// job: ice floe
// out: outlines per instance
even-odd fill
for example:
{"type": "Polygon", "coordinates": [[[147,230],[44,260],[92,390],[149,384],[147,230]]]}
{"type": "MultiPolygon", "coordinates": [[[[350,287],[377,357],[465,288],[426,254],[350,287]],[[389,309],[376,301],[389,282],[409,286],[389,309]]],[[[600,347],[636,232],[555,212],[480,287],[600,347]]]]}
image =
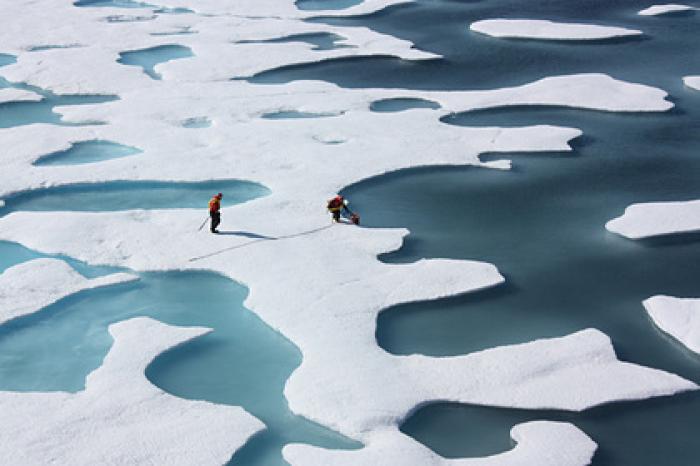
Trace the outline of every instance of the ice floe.
{"type": "Polygon", "coordinates": [[[700,354],[700,299],[680,298],[660,295],[649,298],[642,303],[650,316],[659,328],[679,341],[690,350],[700,354]]]}
{"type": "Polygon", "coordinates": [[[7,269],[0,276],[0,324],[19,317],[35,312],[44,307],[65,297],[83,290],[107,286],[130,281],[138,279],[134,275],[123,273],[112,274],[92,279],[88,279],[82,276],[62,260],[45,258],[32,260],[7,269]]]}
{"type": "Polygon", "coordinates": [[[498,38],[515,38],[549,40],[598,40],[643,35],[642,31],[618,27],[604,26],[589,24],[563,23],[544,20],[519,19],[489,19],[475,22],[470,25],[470,29],[476,32],[498,38]]]}
{"type": "Polygon", "coordinates": [[[680,12],[696,10],[697,8],[688,5],[680,4],[661,4],[659,5],[654,5],[638,12],[639,15],[646,16],[654,16],[680,12]]]}
{"type": "Polygon", "coordinates": [[[373,466],[387,464],[387,459],[391,458],[393,463],[405,466],[516,466],[527,465],[550,466],[584,466],[589,465],[597,446],[587,435],[571,424],[545,421],[534,421],[514,426],[511,430],[511,438],[517,443],[513,449],[503,453],[483,458],[449,459],[444,458],[399,432],[391,430],[378,432],[363,449],[354,451],[329,450],[307,445],[292,444],[285,447],[283,451],[285,459],[293,466],[352,466],[356,465],[373,466]]]}
{"type": "Polygon", "coordinates": [[[683,78],[684,84],[687,86],[697,90],[700,90],[700,76],[688,76],[683,78]]]}
{"type": "Polygon", "coordinates": [[[43,99],[41,95],[32,91],[22,89],[14,88],[2,88],[0,91],[0,104],[12,102],[37,102],[43,99]]]}
{"type": "Polygon", "coordinates": [[[606,223],[606,229],[631,239],[639,239],[654,236],[693,232],[700,231],[700,200],[679,202],[663,202],[634,204],[626,208],[624,214],[606,223]]]}
{"type": "Polygon", "coordinates": [[[6,464],[44,464],[51,461],[60,464],[222,464],[229,460],[233,452],[264,426],[241,408],[213,404],[201,401],[188,401],[170,395],[150,384],[144,374],[146,366],[160,353],[205,333],[208,329],[171,327],[148,318],[136,318],[109,326],[114,343],[102,366],[88,376],[85,390],[74,394],[62,392],[42,393],[0,392],[0,407],[3,417],[0,453],[6,464]]]}

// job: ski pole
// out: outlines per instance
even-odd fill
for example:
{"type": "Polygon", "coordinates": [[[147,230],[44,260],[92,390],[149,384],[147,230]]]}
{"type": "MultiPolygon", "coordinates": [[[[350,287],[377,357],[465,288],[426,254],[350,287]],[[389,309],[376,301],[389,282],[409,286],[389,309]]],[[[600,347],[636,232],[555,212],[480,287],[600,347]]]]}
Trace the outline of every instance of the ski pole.
{"type": "Polygon", "coordinates": [[[205,219],[203,223],[202,223],[198,229],[198,231],[202,231],[201,230],[207,222],[209,219],[209,217],[208,217],[206,218],[205,219]]]}

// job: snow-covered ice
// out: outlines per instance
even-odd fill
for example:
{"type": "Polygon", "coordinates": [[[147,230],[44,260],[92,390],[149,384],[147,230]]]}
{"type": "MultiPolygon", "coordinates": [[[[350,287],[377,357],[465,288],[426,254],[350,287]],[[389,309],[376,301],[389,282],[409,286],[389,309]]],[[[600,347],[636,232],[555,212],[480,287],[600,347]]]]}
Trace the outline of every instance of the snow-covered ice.
{"type": "Polygon", "coordinates": [[[680,4],[661,4],[657,5],[654,5],[638,12],[639,15],[646,16],[653,16],[662,15],[671,13],[696,10],[697,8],[688,5],[680,4]]]}
{"type": "Polygon", "coordinates": [[[657,326],[662,330],[676,339],[692,351],[700,354],[700,299],[681,298],[659,295],[645,300],[643,304],[649,315],[657,326]]]}
{"type": "Polygon", "coordinates": [[[45,258],[32,260],[7,269],[0,276],[0,325],[12,319],[36,312],[40,309],[65,297],[80,291],[122,283],[138,279],[135,275],[123,273],[116,273],[92,279],[85,278],[61,260],[45,258]]]}
{"type": "Polygon", "coordinates": [[[208,329],[171,327],[148,318],[136,318],[109,326],[114,343],[100,368],[89,374],[85,390],[74,394],[62,392],[42,393],[0,392],[0,410],[3,414],[0,454],[6,464],[127,464],[222,464],[229,460],[233,452],[264,426],[241,408],[180,399],[164,392],[151,384],[144,375],[145,368],[158,354],[205,333],[208,329]]]}
{"type": "Polygon", "coordinates": [[[688,76],[683,78],[684,84],[687,86],[697,90],[700,90],[700,76],[688,76]]]}
{"type": "Polygon", "coordinates": [[[638,239],[655,236],[695,232],[700,231],[700,200],[673,202],[658,202],[634,204],[626,208],[624,214],[606,223],[606,229],[631,239],[638,239]]]}
{"type": "Polygon", "coordinates": [[[566,423],[543,421],[534,421],[514,426],[511,430],[511,437],[516,443],[514,448],[506,452],[482,458],[448,459],[442,457],[398,431],[390,430],[378,432],[362,450],[349,451],[329,450],[307,445],[294,444],[286,446],[283,451],[285,459],[293,466],[352,466],[356,465],[375,466],[386,464],[387,458],[392,458],[395,464],[406,466],[518,466],[527,465],[550,466],[584,466],[590,464],[597,445],[584,433],[573,425],[566,423]]]}
{"type": "Polygon", "coordinates": [[[642,35],[642,31],[626,28],[586,24],[554,22],[547,20],[519,19],[488,19],[472,23],[469,28],[476,32],[498,38],[515,38],[549,40],[597,40],[642,35]]]}
{"type": "Polygon", "coordinates": [[[12,102],[37,102],[43,99],[41,95],[32,91],[14,88],[2,88],[0,91],[0,104],[12,102]]]}

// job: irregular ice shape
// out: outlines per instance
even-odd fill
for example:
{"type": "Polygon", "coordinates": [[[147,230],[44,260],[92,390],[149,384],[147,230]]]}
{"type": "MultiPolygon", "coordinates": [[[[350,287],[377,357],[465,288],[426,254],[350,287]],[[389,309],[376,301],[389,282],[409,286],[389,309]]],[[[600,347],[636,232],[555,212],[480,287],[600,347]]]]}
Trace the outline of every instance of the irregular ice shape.
{"type": "Polygon", "coordinates": [[[308,445],[292,444],[285,447],[283,453],[286,460],[293,466],[353,466],[357,465],[370,466],[377,466],[389,464],[400,464],[404,466],[521,466],[526,465],[549,466],[584,466],[589,464],[597,447],[595,443],[583,432],[571,424],[546,421],[534,421],[516,425],[511,430],[511,437],[516,443],[514,448],[503,453],[481,458],[449,459],[444,458],[399,432],[393,430],[379,431],[368,440],[364,448],[352,451],[328,450],[308,445]]]}
{"type": "Polygon", "coordinates": [[[607,222],[605,226],[608,230],[631,239],[639,239],[654,236],[693,232],[700,231],[700,200],[680,202],[662,202],[633,204],[626,208],[623,215],[607,222]]]}
{"type": "Polygon", "coordinates": [[[700,90],[700,76],[688,76],[683,78],[684,84],[687,86],[697,90],[700,90]]]}
{"type": "Polygon", "coordinates": [[[649,315],[660,329],[672,336],[692,351],[700,354],[700,299],[677,298],[668,296],[657,295],[642,302],[649,315]]]}
{"type": "Polygon", "coordinates": [[[0,104],[11,102],[37,102],[42,100],[44,98],[39,94],[31,91],[15,88],[2,88],[0,91],[0,104]]]}
{"type": "Polygon", "coordinates": [[[12,267],[0,274],[0,324],[12,319],[33,313],[67,296],[83,290],[97,288],[130,281],[137,280],[137,276],[124,273],[118,273],[87,280],[62,260],[44,258],[32,260],[12,267]]]}
{"type": "Polygon", "coordinates": [[[688,5],[678,4],[663,4],[661,5],[654,5],[648,8],[642,10],[638,12],[639,15],[646,16],[654,16],[677,12],[680,12],[694,10],[697,8],[688,5]]]}
{"type": "Polygon", "coordinates": [[[85,390],[74,394],[61,392],[47,393],[0,392],[0,410],[3,414],[3,421],[0,425],[0,454],[5,464],[223,464],[254,434],[263,428],[263,424],[239,407],[218,405],[201,401],[190,401],[174,397],[151,385],[144,375],[145,368],[155,357],[166,350],[206,333],[208,329],[172,327],[148,318],[136,318],[109,326],[114,343],[102,366],[88,376],[85,390]]]}
{"type": "Polygon", "coordinates": [[[586,24],[561,23],[544,20],[514,19],[490,19],[475,22],[470,25],[471,30],[494,37],[505,38],[519,38],[549,40],[598,40],[642,35],[642,31],[624,28],[586,24]]]}

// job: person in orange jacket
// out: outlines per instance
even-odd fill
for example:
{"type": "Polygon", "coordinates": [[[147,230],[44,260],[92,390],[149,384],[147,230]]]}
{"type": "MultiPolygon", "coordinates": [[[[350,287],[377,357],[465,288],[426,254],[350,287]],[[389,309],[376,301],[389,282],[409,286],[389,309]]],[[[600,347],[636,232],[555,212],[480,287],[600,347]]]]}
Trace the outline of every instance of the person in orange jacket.
{"type": "Polygon", "coordinates": [[[340,222],[341,213],[344,211],[350,215],[350,219],[353,224],[359,224],[359,216],[351,211],[347,206],[349,202],[340,195],[336,195],[334,198],[330,199],[327,203],[327,209],[331,214],[334,222],[340,222]]]}
{"type": "Polygon", "coordinates": [[[218,233],[217,227],[220,223],[221,219],[220,212],[221,205],[222,193],[218,193],[217,195],[213,196],[208,205],[209,207],[209,212],[211,220],[210,231],[213,233],[218,233]]]}

